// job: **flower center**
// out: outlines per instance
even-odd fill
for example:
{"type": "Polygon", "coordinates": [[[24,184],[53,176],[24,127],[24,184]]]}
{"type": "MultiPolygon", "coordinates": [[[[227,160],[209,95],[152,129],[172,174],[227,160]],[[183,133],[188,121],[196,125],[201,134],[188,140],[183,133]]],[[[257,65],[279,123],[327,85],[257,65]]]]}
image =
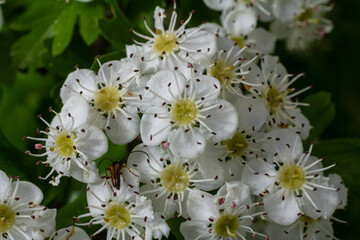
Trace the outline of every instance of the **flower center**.
{"type": "Polygon", "coordinates": [[[175,33],[171,32],[163,34],[162,35],[161,30],[156,30],[156,33],[159,35],[155,38],[153,46],[155,52],[159,54],[163,54],[163,52],[168,53],[173,52],[177,45],[178,38],[175,33]]]}
{"type": "Polygon", "coordinates": [[[243,155],[244,151],[248,148],[248,144],[246,140],[246,136],[244,135],[240,132],[236,132],[234,136],[229,140],[226,141],[226,146],[228,151],[232,153],[228,154],[231,156],[239,156],[243,155]]]}
{"type": "Polygon", "coordinates": [[[222,216],[217,220],[215,224],[215,228],[214,228],[217,235],[223,237],[236,237],[236,230],[238,229],[239,225],[239,221],[237,217],[232,215],[225,215],[223,216],[222,216]]]}
{"type": "Polygon", "coordinates": [[[187,125],[191,123],[196,119],[198,112],[198,110],[194,101],[189,99],[183,99],[185,100],[180,100],[175,103],[172,107],[170,111],[171,111],[172,118],[176,124],[180,126],[183,125],[187,125]]]}
{"type": "Polygon", "coordinates": [[[282,187],[286,188],[290,190],[297,190],[302,188],[306,181],[306,176],[304,168],[293,163],[287,163],[282,166],[279,170],[278,175],[280,181],[282,185],[282,187]]]}
{"type": "Polygon", "coordinates": [[[0,233],[4,233],[12,228],[15,223],[15,212],[9,206],[1,205],[0,206],[0,233]]]}
{"type": "Polygon", "coordinates": [[[50,150],[51,151],[57,150],[56,151],[57,153],[62,156],[66,158],[69,157],[71,157],[74,151],[74,141],[70,134],[66,132],[62,132],[56,137],[55,142],[55,147],[51,147],[50,150]]]}
{"type": "Polygon", "coordinates": [[[99,89],[95,97],[95,106],[103,111],[110,111],[115,110],[115,109],[119,104],[120,98],[121,96],[119,91],[117,88],[110,86],[106,86],[106,87],[99,89]]]}
{"type": "Polygon", "coordinates": [[[265,97],[268,102],[269,108],[270,106],[270,111],[271,113],[275,113],[278,110],[283,108],[284,106],[284,102],[283,97],[292,91],[293,90],[289,89],[283,93],[280,93],[276,88],[272,87],[267,91],[267,92],[265,97]]]}
{"type": "Polygon", "coordinates": [[[312,16],[313,18],[313,10],[312,8],[308,8],[300,14],[297,18],[298,21],[301,22],[311,22],[313,21],[312,16]]]}
{"type": "Polygon", "coordinates": [[[230,67],[226,62],[218,61],[220,62],[216,62],[216,64],[210,67],[208,71],[208,75],[212,76],[218,79],[222,87],[223,86],[228,86],[233,78],[233,74],[234,66],[230,65],[230,67]]]}
{"type": "Polygon", "coordinates": [[[161,183],[163,187],[167,190],[171,192],[181,192],[185,190],[189,183],[189,176],[187,172],[180,166],[173,165],[169,165],[162,171],[161,176],[161,183]]]}
{"type": "Polygon", "coordinates": [[[113,227],[117,229],[122,230],[126,228],[130,225],[131,221],[131,217],[129,211],[122,204],[116,203],[111,203],[106,207],[105,212],[105,214],[104,221],[108,223],[113,227]]]}
{"type": "Polygon", "coordinates": [[[245,40],[244,38],[239,36],[231,35],[230,37],[233,41],[237,43],[240,48],[243,48],[245,45],[245,40]]]}
{"type": "Polygon", "coordinates": [[[303,216],[300,216],[299,221],[300,221],[308,225],[312,224],[316,221],[318,220],[312,218],[305,215],[301,215],[303,216]]]}

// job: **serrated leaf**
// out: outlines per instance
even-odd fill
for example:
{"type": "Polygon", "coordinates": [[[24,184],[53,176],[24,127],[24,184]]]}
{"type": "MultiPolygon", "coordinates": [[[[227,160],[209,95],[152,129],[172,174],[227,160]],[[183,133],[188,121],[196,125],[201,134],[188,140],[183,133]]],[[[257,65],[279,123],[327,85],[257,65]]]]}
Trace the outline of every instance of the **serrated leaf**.
{"type": "Polygon", "coordinates": [[[97,23],[98,19],[101,19],[104,15],[104,11],[103,6],[99,5],[92,7],[90,7],[87,5],[83,6],[81,6],[80,13],[79,18],[80,16],[80,33],[83,39],[88,46],[90,46],[97,38],[100,33],[100,31],[97,23]]]}
{"type": "Polygon", "coordinates": [[[71,40],[76,22],[77,14],[75,7],[75,5],[69,5],[60,15],[58,19],[56,20],[55,25],[56,36],[55,37],[52,46],[52,56],[56,56],[62,53],[66,48],[69,44],[71,40]]]}
{"type": "Polygon", "coordinates": [[[309,119],[310,123],[313,127],[311,130],[309,139],[314,139],[319,137],[326,129],[332,121],[335,115],[335,105],[331,101],[331,93],[325,92],[318,92],[320,93],[313,94],[307,97],[303,102],[311,103],[311,106],[302,108],[303,114],[309,119]]]}
{"type": "MultiPolygon", "coordinates": [[[[126,53],[124,48],[117,51],[111,52],[101,56],[98,59],[100,62],[102,64],[109,61],[114,60],[119,60],[124,57],[125,57],[126,53]]],[[[94,71],[97,71],[99,69],[99,65],[96,59],[95,59],[92,64],[90,69],[94,71]]]]}

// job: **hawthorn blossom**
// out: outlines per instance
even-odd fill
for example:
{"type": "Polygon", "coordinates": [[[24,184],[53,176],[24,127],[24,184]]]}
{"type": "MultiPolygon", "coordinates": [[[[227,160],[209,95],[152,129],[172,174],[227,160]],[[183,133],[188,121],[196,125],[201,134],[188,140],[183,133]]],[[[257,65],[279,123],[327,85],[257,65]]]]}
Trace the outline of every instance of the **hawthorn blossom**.
{"type": "Polygon", "coordinates": [[[332,6],[329,6],[329,0],[307,0],[303,1],[291,0],[287,1],[279,0],[274,0],[272,7],[277,20],[272,23],[271,30],[279,39],[286,39],[287,47],[292,50],[301,50],[306,49],[311,42],[315,40],[322,39],[326,33],[332,32],[333,25],[332,22],[323,16],[328,12],[332,10],[332,6]]]}
{"type": "Polygon", "coordinates": [[[336,163],[327,167],[322,167],[322,158],[319,159],[310,155],[313,147],[312,143],[308,152],[302,153],[303,149],[300,137],[293,131],[286,129],[275,129],[263,136],[269,140],[263,143],[264,152],[267,162],[260,162],[256,159],[250,160],[249,165],[254,171],[249,171],[247,167],[243,170],[242,181],[250,186],[253,193],[264,198],[264,208],[270,219],[278,224],[285,225],[289,225],[295,222],[301,214],[308,216],[314,219],[321,217],[327,219],[333,214],[339,202],[337,191],[339,190],[334,185],[327,177],[323,176],[324,171],[336,165],[336,163]]]}
{"type": "MultiPolygon", "coordinates": [[[[169,142],[169,148],[174,155],[186,158],[195,158],[206,150],[207,139],[211,142],[216,142],[228,139],[235,133],[237,124],[237,115],[233,106],[228,102],[224,100],[218,99],[220,92],[220,83],[216,78],[204,75],[198,76],[187,80],[184,75],[176,71],[164,70],[155,74],[150,80],[145,88],[144,98],[152,105],[145,111],[140,124],[140,131],[142,140],[146,145],[155,146],[163,142],[169,142]]],[[[189,68],[193,67],[190,63],[189,68]]]]}
{"type": "Polygon", "coordinates": [[[69,74],[61,90],[60,97],[64,103],[70,96],[81,96],[87,101],[90,106],[91,112],[91,123],[105,130],[107,135],[114,144],[125,144],[133,140],[139,133],[139,127],[140,119],[137,113],[141,100],[142,87],[137,86],[138,81],[136,80],[139,76],[132,74],[139,69],[132,69],[133,65],[122,61],[111,61],[101,65],[99,72],[96,74],[92,71],[85,69],[77,69],[73,72],[69,74]]]}
{"type": "Polygon", "coordinates": [[[51,240],[90,240],[89,236],[86,233],[83,229],[74,226],[70,226],[72,227],[63,228],[53,233],[53,235],[48,239],[51,240]]]}
{"type": "Polygon", "coordinates": [[[15,179],[14,183],[10,177],[9,179],[4,172],[0,170],[0,186],[1,184],[0,193],[0,240],[26,240],[30,239],[43,240],[50,236],[50,235],[55,229],[55,223],[56,209],[48,209],[47,207],[40,205],[43,199],[43,195],[40,189],[35,185],[29,182],[23,181],[19,181],[18,177],[12,178],[15,179]]]}
{"type": "Polygon", "coordinates": [[[37,116],[47,125],[45,132],[38,130],[38,134],[45,134],[47,138],[25,136],[25,139],[36,140],[35,149],[40,150],[45,149],[45,152],[39,153],[33,153],[28,150],[25,153],[32,156],[39,157],[47,157],[46,161],[39,161],[37,164],[43,163],[52,169],[46,177],[39,177],[43,180],[53,176],[49,183],[55,186],[58,185],[62,176],[71,176],[79,181],[87,183],[96,181],[98,176],[98,170],[94,160],[100,157],[107,152],[108,148],[107,140],[105,134],[98,128],[88,124],[90,115],[88,103],[81,96],[72,96],[65,103],[60,113],[55,112],[50,106],[49,111],[56,115],[50,124],[44,119],[41,114],[37,116]],[[55,171],[59,174],[55,177],[52,175],[55,171]],[[44,144],[40,142],[45,142],[44,144]]]}
{"type": "Polygon", "coordinates": [[[166,31],[164,25],[164,20],[166,16],[165,10],[157,6],[154,13],[154,21],[155,31],[151,30],[143,18],[144,24],[151,36],[143,35],[132,29],[130,30],[137,36],[147,40],[145,43],[134,40],[137,45],[142,46],[140,53],[144,62],[159,61],[159,69],[171,69],[178,68],[183,74],[187,75],[186,63],[190,62],[196,66],[196,68],[201,68],[208,58],[210,58],[214,55],[216,46],[216,40],[214,34],[206,31],[202,30],[202,26],[194,28],[186,28],[186,25],[190,22],[193,12],[189,12],[189,17],[184,21],[180,21],[181,26],[176,30],[175,27],[177,21],[176,4],[175,2],[168,29],[166,31]]]}
{"type": "MultiPolygon", "coordinates": [[[[92,219],[87,223],[76,223],[81,226],[86,225],[91,226],[97,224],[102,225],[101,228],[94,233],[90,235],[90,239],[106,229],[107,231],[107,240],[115,239],[118,240],[133,239],[140,240],[144,239],[151,240],[153,236],[159,240],[164,235],[166,238],[169,234],[169,228],[165,221],[156,214],[154,213],[151,200],[148,200],[146,197],[137,195],[134,189],[138,190],[138,182],[137,178],[134,174],[128,173],[121,180],[121,185],[120,190],[114,189],[110,186],[108,181],[104,180],[88,186],[87,191],[87,197],[89,213],[83,214],[78,217],[77,220],[86,217],[91,217],[92,219]],[[137,182],[137,184],[128,185],[128,182],[137,182]],[[154,226],[156,222],[157,227],[153,229],[149,226],[154,226]]],[[[132,171],[137,174],[135,170],[132,171]]]]}
{"type": "Polygon", "coordinates": [[[296,89],[289,87],[304,74],[302,73],[295,76],[292,74],[288,74],[284,66],[280,62],[278,57],[268,56],[264,56],[261,60],[261,69],[255,64],[251,65],[251,71],[246,75],[244,80],[254,84],[260,84],[260,86],[253,86],[247,89],[262,100],[268,111],[268,117],[267,119],[269,128],[291,128],[301,133],[301,139],[306,139],[309,135],[310,130],[312,127],[308,119],[303,115],[298,107],[301,106],[309,106],[308,103],[299,102],[296,97],[295,101],[291,99],[312,88],[312,86],[309,86],[303,89],[296,91],[296,89]]]}
{"type": "Polygon", "coordinates": [[[254,207],[260,203],[252,203],[250,195],[250,191],[248,187],[240,182],[236,181],[234,182],[230,182],[221,187],[215,196],[205,192],[197,191],[191,191],[187,204],[189,215],[188,221],[181,223],[180,227],[180,231],[186,240],[225,239],[246,239],[247,232],[251,234],[255,237],[257,235],[262,236],[266,239],[269,239],[264,235],[255,231],[250,227],[254,217],[264,214],[263,212],[255,212],[254,207]]]}
{"type": "Polygon", "coordinates": [[[145,184],[140,188],[140,194],[146,196],[153,201],[154,206],[154,210],[160,212],[163,218],[167,219],[173,216],[177,212],[177,216],[183,216],[187,214],[185,205],[188,193],[195,187],[206,190],[213,190],[221,186],[225,180],[222,177],[222,168],[217,165],[217,159],[212,160],[208,159],[201,161],[200,159],[192,161],[187,159],[173,156],[170,151],[159,146],[151,147],[141,144],[134,148],[134,149],[129,157],[128,162],[129,166],[140,171],[141,174],[140,181],[145,184]]]}

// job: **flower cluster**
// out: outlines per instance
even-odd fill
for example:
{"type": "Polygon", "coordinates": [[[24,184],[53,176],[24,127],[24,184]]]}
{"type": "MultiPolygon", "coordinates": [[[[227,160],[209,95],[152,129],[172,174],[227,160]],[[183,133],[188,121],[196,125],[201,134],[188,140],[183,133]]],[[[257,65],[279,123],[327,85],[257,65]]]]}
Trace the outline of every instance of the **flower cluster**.
{"type": "MultiPolygon", "coordinates": [[[[157,6],[154,13],[154,29],[150,28],[144,18],[144,24],[149,33],[145,35],[132,28],[135,44],[126,46],[127,57],[103,63],[98,59],[100,70],[78,69],[68,75],[60,91],[63,107],[59,112],[49,109],[56,116],[49,122],[38,115],[47,127],[36,132],[44,137],[25,136],[35,142],[34,147],[38,152],[27,150],[26,154],[47,159],[39,161],[52,169],[43,179],[49,179],[52,185],[57,186],[62,176],[69,176],[87,184],[88,212],[74,218],[77,226],[101,225],[99,229],[89,236],[91,238],[106,230],[106,239],[159,239],[169,236],[170,230],[166,220],[173,218],[183,218],[179,229],[185,239],[246,239],[250,236],[258,236],[264,239],[301,239],[306,235],[310,238],[321,235],[335,239],[331,224],[335,210],[346,207],[347,191],[339,175],[325,176],[324,171],[337,165],[322,166],[322,159],[311,155],[314,144],[305,152],[301,141],[308,138],[312,126],[299,107],[309,105],[299,101],[298,96],[312,86],[297,90],[291,85],[305,74],[290,75],[277,56],[271,56],[276,38],[286,38],[290,49],[304,48],[312,40],[320,37],[331,28],[331,23],[322,16],[328,10],[327,1],[203,0],[208,7],[222,12],[221,19],[222,26],[206,23],[194,28],[188,28],[193,12],[183,21],[178,22],[175,2],[166,28],[166,11],[157,6]],[[108,139],[115,144],[138,143],[126,159],[127,165],[115,161],[106,171],[105,176],[100,177],[95,161],[108,152],[108,139]],[[262,28],[256,28],[258,21],[271,21],[271,33],[262,28]]],[[[55,213],[39,205],[42,197],[36,187],[18,181],[14,183],[0,173],[2,185],[0,195],[0,239],[42,239],[45,235],[51,239],[89,239],[81,229],[73,226],[55,232],[48,219],[53,219],[55,213]],[[26,225],[23,230],[20,223],[26,225]]]]}

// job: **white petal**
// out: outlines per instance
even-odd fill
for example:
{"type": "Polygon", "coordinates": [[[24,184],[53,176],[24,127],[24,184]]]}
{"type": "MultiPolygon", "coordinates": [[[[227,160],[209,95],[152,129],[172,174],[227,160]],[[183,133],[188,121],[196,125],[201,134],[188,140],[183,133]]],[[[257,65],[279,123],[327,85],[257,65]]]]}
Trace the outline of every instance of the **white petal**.
{"type": "Polygon", "coordinates": [[[161,8],[158,5],[155,9],[154,14],[154,23],[155,29],[159,29],[160,30],[164,33],[165,32],[163,24],[163,19],[164,19],[166,15],[165,14],[165,10],[161,8]]]}
{"type": "Polygon", "coordinates": [[[102,214],[104,211],[97,208],[93,208],[92,206],[101,206],[104,202],[108,202],[111,198],[113,193],[111,191],[106,181],[102,180],[93,184],[88,184],[89,191],[87,191],[87,204],[88,202],[90,212],[96,214],[102,214]]]}
{"type": "Polygon", "coordinates": [[[223,25],[226,30],[231,34],[229,35],[242,36],[247,35],[254,30],[256,26],[257,20],[256,12],[251,8],[241,8],[232,11],[228,13],[224,19],[223,25]]]}
{"type": "Polygon", "coordinates": [[[197,128],[193,128],[194,134],[194,136],[191,131],[185,132],[183,128],[179,128],[175,130],[171,131],[168,137],[168,141],[170,144],[170,149],[172,153],[176,156],[179,156],[192,159],[198,157],[199,155],[200,154],[204,152],[206,147],[206,141],[197,128]]]}
{"type": "Polygon", "coordinates": [[[142,117],[140,124],[140,131],[142,140],[146,145],[153,146],[158,145],[167,138],[170,133],[170,129],[171,125],[169,121],[169,119],[161,119],[157,117],[155,117],[154,113],[161,114],[167,114],[168,112],[166,108],[164,107],[158,107],[154,106],[147,109],[147,110],[142,117]]]}
{"type": "Polygon", "coordinates": [[[253,172],[249,170],[249,168],[245,166],[242,173],[242,182],[248,185],[253,193],[254,194],[258,194],[263,193],[267,188],[270,192],[273,187],[275,180],[274,178],[271,178],[265,175],[266,173],[270,176],[275,176],[276,174],[276,170],[275,172],[274,166],[264,162],[259,162],[263,160],[255,159],[253,159],[246,163],[253,171],[258,173],[259,174],[254,174],[253,172]]]}
{"type": "Polygon", "coordinates": [[[93,71],[91,71],[87,69],[78,69],[71,73],[70,73],[65,81],[63,86],[60,90],[60,96],[64,105],[67,100],[71,97],[71,96],[76,95],[82,91],[82,95],[86,100],[90,101],[95,98],[94,97],[94,93],[92,93],[97,91],[97,85],[96,76],[93,71]],[[80,84],[86,88],[87,89],[81,88],[80,84]],[[79,83],[77,81],[78,79],[79,83]]]}
{"type": "Polygon", "coordinates": [[[299,237],[299,229],[300,227],[298,223],[297,222],[297,226],[291,228],[292,224],[291,226],[285,226],[279,225],[275,223],[269,222],[267,222],[266,225],[265,230],[265,234],[269,236],[270,239],[274,239],[275,240],[279,239],[284,240],[291,240],[298,239],[299,237]],[[286,230],[286,234],[285,232],[286,230]]]}
{"type": "Polygon", "coordinates": [[[231,7],[235,4],[234,1],[235,0],[204,0],[205,5],[209,8],[216,11],[221,11],[227,9],[231,7]]]}
{"type": "Polygon", "coordinates": [[[209,218],[213,218],[218,216],[219,214],[212,195],[208,193],[197,190],[193,190],[189,194],[187,205],[188,212],[192,220],[197,220],[209,222],[209,218]]]}
{"type": "Polygon", "coordinates": [[[301,6],[301,1],[293,0],[274,0],[273,4],[272,5],[273,13],[275,17],[284,22],[293,20],[296,15],[296,14],[301,6]]]}
{"type": "Polygon", "coordinates": [[[34,204],[40,204],[43,198],[43,195],[40,189],[35,185],[29,182],[23,181],[18,181],[20,182],[15,182],[11,183],[11,187],[13,192],[15,189],[17,184],[18,184],[17,193],[16,191],[15,197],[17,197],[20,199],[15,202],[18,204],[23,203],[27,203],[31,202],[34,204]]]}
{"type": "MultiPolygon", "coordinates": [[[[286,69],[285,68],[282,63],[279,62],[279,58],[280,57],[267,55],[263,57],[261,63],[261,67],[266,77],[268,74],[268,78],[266,79],[272,79],[273,74],[280,75],[280,77],[275,77],[275,83],[279,83],[287,73],[286,69]]],[[[287,82],[285,81],[283,84],[284,84],[287,82]]]]}
{"type": "Polygon", "coordinates": [[[232,181],[234,182],[229,182],[225,184],[220,188],[215,196],[216,199],[224,198],[225,200],[223,204],[223,205],[227,207],[231,207],[234,202],[237,206],[247,205],[252,203],[251,199],[250,190],[248,186],[239,181],[232,181]]]}
{"type": "MultiPolygon", "coordinates": [[[[317,209],[311,203],[309,199],[303,194],[302,198],[297,200],[299,200],[299,205],[304,214],[311,217],[315,219],[320,217],[320,216],[326,219],[330,217],[334,212],[338,205],[339,201],[338,196],[336,191],[332,190],[327,190],[316,186],[317,191],[307,190],[309,196],[314,203],[316,205],[317,209]],[[316,210],[320,210],[320,212],[318,211],[316,210]]],[[[311,181],[319,185],[326,187],[335,187],[330,185],[329,186],[329,182],[328,178],[323,177],[319,177],[311,181]]]]}
{"type": "Polygon", "coordinates": [[[107,138],[106,137],[102,130],[94,126],[89,126],[84,128],[85,132],[82,131],[78,132],[77,147],[81,152],[85,154],[89,161],[90,160],[94,160],[100,157],[107,152],[108,148],[107,138]]]}
{"type": "Polygon", "coordinates": [[[262,28],[256,28],[256,29],[248,35],[249,39],[254,39],[256,44],[256,48],[262,53],[265,54],[269,54],[273,52],[275,47],[276,37],[271,33],[262,28]]]}
{"type": "Polygon", "coordinates": [[[208,232],[207,228],[207,224],[202,222],[190,221],[184,221],[186,222],[182,222],[180,226],[180,231],[183,236],[184,236],[185,240],[206,240],[211,238],[211,236],[208,232]],[[202,234],[203,236],[204,237],[199,238],[202,234]]]}
{"type": "Polygon", "coordinates": [[[117,116],[113,119],[112,117],[110,120],[109,125],[110,129],[105,129],[106,133],[112,142],[119,145],[126,144],[130,142],[138,136],[139,132],[140,119],[138,115],[135,113],[129,111],[125,108],[122,110],[125,111],[128,116],[129,116],[131,120],[128,119],[124,114],[117,110],[117,116]]]}
{"type": "Polygon", "coordinates": [[[0,192],[0,199],[4,199],[8,197],[9,192],[8,192],[11,185],[11,181],[9,177],[7,177],[6,173],[0,170],[0,187],[1,185],[0,192]]]}
{"type": "Polygon", "coordinates": [[[347,202],[348,190],[345,186],[341,177],[337,174],[329,174],[330,183],[337,189],[341,189],[337,191],[338,195],[339,203],[338,208],[341,209],[345,209],[347,205],[347,202]]]}
{"type": "Polygon", "coordinates": [[[302,114],[300,109],[296,108],[294,109],[288,109],[286,110],[288,114],[291,117],[295,117],[292,119],[295,123],[295,130],[300,132],[301,139],[306,139],[309,135],[310,131],[312,128],[308,119],[302,114]]]}
{"type": "Polygon", "coordinates": [[[82,163],[83,167],[78,167],[80,166],[72,161],[71,164],[70,168],[70,172],[65,174],[68,174],[77,180],[84,183],[91,183],[95,182],[99,179],[98,170],[96,167],[94,162],[88,163],[88,165],[85,165],[85,163],[82,163]]]}
{"type": "Polygon", "coordinates": [[[72,130],[80,127],[88,122],[90,117],[89,106],[86,100],[80,96],[71,96],[65,103],[62,108],[61,111],[58,116],[55,116],[55,117],[51,123],[52,126],[61,126],[61,123],[64,125],[65,129],[70,130],[72,130]],[[59,117],[61,118],[61,122],[60,121],[59,117]]]}
{"type": "MultiPolygon", "coordinates": [[[[205,116],[212,116],[202,120],[210,129],[213,133],[206,130],[206,134],[211,142],[217,142],[229,139],[234,135],[237,129],[238,125],[238,118],[237,113],[233,105],[225,100],[218,100],[218,104],[220,104],[220,106],[204,112],[202,114],[205,116]]],[[[216,103],[214,102],[204,104],[205,109],[208,106],[212,106],[216,103]]],[[[205,131],[205,127],[200,125],[201,129],[205,131]]]]}
{"type": "Polygon", "coordinates": [[[237,109],[238,117],[238,126],[240,130],[247,130],[253,127],[254,127],[254,129],[258,130],[262,127],[265,122],[267,118],[267,112],[268,114],[266,107],[261,100],[257,99],[249,98],[239,98],[235,106],[236,111],[237,109]]]}
{"type": "Polygon", "coordinates": [[[189,87],[186,91],[187,95],[190,96],[194,96],[195,100],[199,100],[207,95],[209,95],[203,100],[208,101],[216,99],[217,99],[220,93],[220,86],[221,86],[218,80],[214,77],[206,75],[202,75],[189,80],[189,87]],[[211,93],[210,95],[208,94],[211,93]]]}
{"type": "MultiPolygon", "coordinates": [[[[152,221],[148,221],[147,224],[146,232],[151,231],[151,235],[152,237],[156,239],[161,239],[163,235],[164,236],[167,238],[169,236],[170,232],[170,228],[164,219],[161,219],[160,215],[159,213],[155,213],[154,219],[152,221]]],[[[151,237],[149,238],[152,239],[151,237]]]]}
{"type": "Polygon", "coordinates": [[[225,31],[222,26],[219,25],[215,23],[210,22],[206,22],[203,26],[202,30],[208,31],[214,34],[218,34],[220,37],[224,37],[226,33],[225,32],[225,31]]]}
{"type": "Polygon", "coordinates": [[[185,86],[186,79],[185,79],[184,75],[176,71],[167,70],[163,70],[153,75],[148,84],[149,89],[154,92],[162,98],[156,96],[149,91],[145,91],[144,97],[152,102],[153,105],[160,104],[160,105],[164,102],[171,103],[174,98],[179,98],[181,95],[185,86]],[[173,95],[172,97],[171,92],[173,95]]]}
{"type": "Polygon", "coordinates": [[[275,222],[281,225],[289,225],[295,222],[299,218],[298,213],[300,213],[299,207],[296,201],[295,194],[292,192],[287,192],[283,190],[279,190],[272,194],[271,194],[264,198],[264,207],[268,217],[275,222]]]}
{"type": "Polygon", "coordinates": [[[287,22],[282,22],[278,20],[276,20],[271,24],[270,29],[271,33],[275,35],[279,40],[287,38],[291,32],[289,28],[289,26],[292,26],[287,22]]]}
{"type": "Polygon", "coordinates": [[[276,152],[278,155],[278,157],[274,159],[280,159],[283,162],[289,162],[293,161],[299,157],[303,152],[303,148],[301,140],[299,136],[294,131],[287,129],[274,129],[265,135],[265,139],[272,137],[263,143],[263,147],[265,154],[268,159],[273,159],[276,152]]]}
{"type": "Polygon", "coordinates": [[[64,236],[70,237],[68,236],[72,235],[71,236],[68,240],[87,240],[91,239],[89,237],[83,229],[77,227],[66,227],[68,228],[63,228],[59,230],[58,229],[56,236],[55,234],[53,240],[60,240],[64,238],[64,236]],[[74,230],[72,229],[74,228],[74,230]]]}

